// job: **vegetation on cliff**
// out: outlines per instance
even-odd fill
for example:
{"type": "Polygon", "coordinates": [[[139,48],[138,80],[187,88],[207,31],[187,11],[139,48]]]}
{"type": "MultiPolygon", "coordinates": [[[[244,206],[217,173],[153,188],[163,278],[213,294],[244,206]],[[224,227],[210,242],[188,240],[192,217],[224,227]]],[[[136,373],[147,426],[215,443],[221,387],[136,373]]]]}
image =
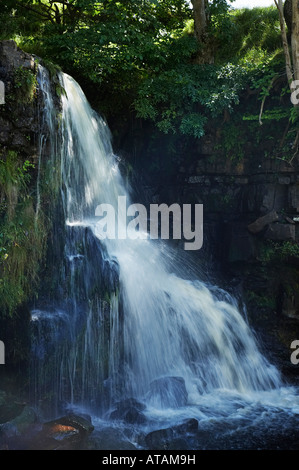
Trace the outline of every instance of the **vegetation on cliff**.
{"type": "Polygon", "coordinates": [[[285,73],[277,9],[273,7],[248,10],[230,11],[230,3],[223,0],[205,2],[205,29],[200,33],[196,14],[198,1],[193,2],[194,8],[184,0],[168,1],[107,1],[97,2],[72,0],[66,2],[9,0],[0,14],[2,22],[6,26],[2,32],[2,38],[14,38],[23,50],[27,50],[60,65],[79,80],[108,119],[112,116],[122,116],[130,110],[137,117],[154,122],[161,132],[191,136],[199,139],[205,131],[207,121],[218,117],[228,119],[229,114],[235,113],[239,102],[255,92],[256,99],[255,114],[259,115],[259,107],[265,96],[271,94],[278,107],[269,101],[264,117],[269,120],[290,115],[290,106],[286,108],[277,103],[285,91],[286,80],[282,78],[285,73]],[[196,20],[194,30],[193,12],[196,20]]]}

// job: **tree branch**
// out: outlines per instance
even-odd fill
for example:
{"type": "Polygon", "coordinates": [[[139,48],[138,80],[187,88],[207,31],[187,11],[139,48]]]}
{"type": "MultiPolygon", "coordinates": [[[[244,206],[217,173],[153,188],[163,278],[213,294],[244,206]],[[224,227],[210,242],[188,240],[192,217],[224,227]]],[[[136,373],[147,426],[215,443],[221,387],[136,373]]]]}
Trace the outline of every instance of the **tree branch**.
{"type": "MultiPolygon", "coordinates": [[[[53,23],[54,23],[52,15],[47,13],[44,13],[28,5],[25,5],[17,1],[17,5],[22,9],[24,9],[30,11],[34,13],[38,16],[42,18],[46,19],[53,23]]],[[[48,12],[50,11],[48,8],[48,12]]]]}
{"type": "Polygon", "coordinates": [[[259,117],[259,124],[262,125],[263,125],[262,118],[262,116],[266,99],[270,90],[272,87],[276,78],[276,77],[277,76],[273,77],[271,81],[267,90],[267,93],[263,98],[261,105],[259,117]]]}
{"type": "Polygon", "coordinates": [[[293,72],[290,54],[288,43],[287,39],[286,26],[283,10],[283,5],[282,0],[274,0],[274,1],[279,13],[279,16],[281,32],[283,47],[285,57],[286,67],[286,72],[289,85],[290,86],[293,80],[293,72]]]}

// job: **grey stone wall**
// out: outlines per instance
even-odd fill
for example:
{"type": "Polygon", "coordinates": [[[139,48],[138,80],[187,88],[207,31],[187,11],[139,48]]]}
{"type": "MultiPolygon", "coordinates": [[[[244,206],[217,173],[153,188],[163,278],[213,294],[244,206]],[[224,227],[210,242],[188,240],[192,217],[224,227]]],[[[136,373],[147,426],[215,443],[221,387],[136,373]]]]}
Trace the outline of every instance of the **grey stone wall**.
{"type": "MultiPolygon", "coordinates": [[[[17,152],[25,157],[30,157],[31,161],[36,161],[37,142],[38,128],[39,124],[37,110],[38,100],[36,99],[29,103],[16,99],[16,72],[18,69],[31,71],[36,74],[37,66],[33,56],[26,53],[19,49],[14,41],[9,40],[0,42],[0,81],[4,83],[5,97],[5,103],[0,105],[0,149],[5,150],[5,149],[12,150],[17,152]]],[[[18,92],[22,93],[21,86],[18,92]]]]}

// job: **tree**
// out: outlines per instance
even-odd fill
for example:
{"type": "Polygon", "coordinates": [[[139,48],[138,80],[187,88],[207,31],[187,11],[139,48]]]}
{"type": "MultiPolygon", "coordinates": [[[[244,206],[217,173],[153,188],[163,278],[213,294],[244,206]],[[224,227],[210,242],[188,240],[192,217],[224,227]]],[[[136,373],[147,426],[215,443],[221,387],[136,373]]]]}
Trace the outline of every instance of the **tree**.
{"type": "Polygon", "coordinates": [[[198,42],[199,48],[196,58],[197,63],[214,63],[214,56],[212,43],[208,31],[208,0],[191,0],[193,5],[194,27],[194,33],[196,38],[198,42]]]}
{"type": "MultiPolygon", "coordinates": [[[[284,7],[282,1],[283,0],[274,0],[279,13],[280,25],[282,40],[283,48],[285,57],[286,71],[286,73],[287,77],[290,87],[293,80],[293,72],[290,53],[289,48],[287,36],[286,26],[286,22],[284,14],[284,7]]],[[[288,3],[292,2],[292,0],[290,0],[288,3]]],[[[292,31],[291,34],[292,36],[292,31]]]]}
{"type": "MultiPolygon", "coordinates": [[[[282,0],[274,0],[279,13],[280,25],[285,61],[288,84],[291,92],[293,92],[299,84],[299,6],[297,0],[287,0],[283,6],[282,0]],[[291,52],[289,47],[286,28],[286,19],[285,15],[287,15],[288,27],[291,28],[290,34],[291,38],[291,52]]],[[[298,155],[299,133],[299,129],[297,129],[296,137],[293,145],[294,153],[293,158],[298,155]]],[[[298,119],[299,99],[292,100],[294,107],[293,121],[298,119]]]]}
{"type": "Polygon", "coordinates": [[[299,8],[298,1],[293,0],[292,3],[292,25],[291,42],[292,52],[293,66],[294,76],[295,80],[299,80],[299,8]]]}
{"type": "MultiPolygon", "coordinates": [[[[195,62],[199,64],[208,64],[214,63],[216,50],[219,46],[221,41],[229,39],[226,35],[232,24],[228,14],[230,8],[227,0],[191,0],[193,8],[194,28],[194,34],[198,42],[198,47],[199,47],[195,62]]],[[[231,2],[235,0],[228,0],[231,2]]]]}
{"type": "Polygon", "coordinates": [[[195,35],[197,39],[199,42],[204,41],[205,41],[205,36],[207,32],[207,26],[208,24],[207,19],[207,15],[208,1],[206,0],[192,0],[194,19],[194,29],[195,35]]]}

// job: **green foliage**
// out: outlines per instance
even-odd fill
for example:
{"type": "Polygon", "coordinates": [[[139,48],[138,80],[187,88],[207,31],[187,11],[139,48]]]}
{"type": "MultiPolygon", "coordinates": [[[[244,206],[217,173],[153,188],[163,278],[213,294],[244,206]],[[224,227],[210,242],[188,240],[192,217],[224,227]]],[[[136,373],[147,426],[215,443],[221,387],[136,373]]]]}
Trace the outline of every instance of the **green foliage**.
{"type": "Polygon", "coordinates": [[[236,26],[231,19],[230,11],[231,7],[229,3],[225,0],[214,0],[208,4],[207,14],[208,20],[208,33],[214,45],[215,51],[217,56],[220,57],[221,55],[221,50],[226,47],[226,45],[231,43],[235,36],[236,32],[236,26]]]}
{"type": "MultiPolygon", "coordinates": [[[[166,134],[177,133],[199,139],[204,133],[206,124],[210,119],[216,119],[224,112],[233,112],[238,104],[246,86],[259,90],[259,100],[269,97],[272,78],[281,73],[283,58],[278,55],[281,48],[278,15],[275,8],[257,8],[250,10],[231,10],[231,2],[224,0],[207,1],[208,37],[215,55],[215,63],[211,66],[194,64],[199,46],[194,36],[191,4],[185,0],[118,0],[103,0],[96,2],[89,0],[70,0],[66,2],[54,2],[43,0],[8,1],[0,16],[7,19],[13,17],[15,26],[11,29],[11,34],[22,48],[41,56],[53,75],[57,72],[57,66],[74,76],[89,90],[96,85],[98,93],[90,93],[98,97],[100,109],[107,117],[131,109],[140,118],[154,122],[158,129],[166,134]]],[[[24,82],[34,93],[34,83],[30,83],[30,76],[25,77],[19,72],[20,76],[16,78],[16,90],[23,90],[24,82]]],[[[57,87],[58,94],[64,92],[57,87]]],[[[251,115],[258,114],[257,108],[251,115]]]]}
{"type": "Polygon", "coordinates": [[[232,60],[232,58],[237,58],[250,61],[255,51],[260,51],[265,57],[270,55],[281,49],[281,39],[279,19],[276,7],[274,7],[233,10],[230,15],[233,26],[231,29],[231,41],[228,42],[219,50],[219,54],[227,60],[232,60]]]}
{"type": "Polygon", "coordinates": [[[19,192],[25,190],[30,179],[30,175],[28,171],[32,166],[27,159],[24,163],[21,163],[16,152],[12,151],[8,151],[4,159],[0,159],[0,188],[1,206],[2,210],[6,208],[8,216],[11,217],[18,202],[19,192]]]}
{"type": "Polygon", "coordinates": [[[30,70],[26,69],[21,66],[16,69],[14,76],[14,80],[15,98],[18,102],[23,103],[28,103],[32,102],[36,94],[37,85],[37,81],[36,74],[30,70]]]}
{"type": "Polygon", "coordinates": [[[177,0],[173,2],[143,0],[142,2],[124,0],[117,2],[110,0],[95,3],[90,1],[80,1],[76,0],[68,3],[58,14],[51,2],[40,2],[38,7],[32,2],[27,2],[27,7],[34,8],[36,16],[40,15],[40,30],[33,36],[28,35],[27,43],[33,46],[37,46],[43,50],[43,57],[52,58],[66,70],[75,68],[77,72],[97,83],[102,83],[113,74],[123,73],[122,81],[126,81],[130,73],[146,69],[154,64],[159,67],[158,61],[163,63],[163,54],[168,43],[177,35],[176,30],[183,27],[183,21],[189,14],[189,10],[184,0],[177,0]]]}
{"type": "Polygon", "coordinates": [[[248,134],[246,134],[246,129],[233,119],[230,121],[223,124],[221,131],[221,144],[216,149],[224,153],[225,158],[228,158],[233,161],[238,161],[242,160],[245,154],[245,145],[248,138],[248,134]]]}
{"type": "Polygon", "coordinates": [[[269,295],[257,293],[252,291],[248,291],[247,294],[247,302],[256,306],[260,309],[273,310],[275,310],[276,306],[276,302],[275,297],[269,295]]]}
{"type": "Polygon", "coordinates": [[[290,241],[276,242],[269,240],[263,242],[262,246],[260,247],[259,258],[263,263],[276,263],[287,262],[291,260],[299,260],[299,247],[298,243],[290,241]]]}
{"type": "Polygon", "coordinates": [[[1,252],[3,255],[0,259],[0,306],[2,314],[7,314],[12,315],[18,306],[28,299],[28,296],[32,294],[33,287],[36,287],[38,278],[39,264],[44,251],[45,244],[44,235],[44,228],[40,218],[36,224],[35,213],[31,200],[27,199],[18,205],[13,218],[5,218],[0,227],[1,252]]]}
{"type": "Polygon", "coordinates": [[[205,65],[191,65],[178,66],[174,69],[167,70],[143,81],[138,92],[138,98],[133,102],[139,118],[154,120],[159,128],[165,132],[174,131],[200,138],[205,132],[204,127],[208,119],[215,118],[226,110],[233,110],[234,105],[238,104],[241,90],[245,87],[247,73],[245,69],[237,65],[228,64],[224,66],[205,65]]]}
{"type": "Polygon", "coordinates": [[[207,121],[206,117],[198,113],[191,113],[183,116],[181,123],[180,128],[179,128],[182,134],[193,136],[193,137],[198,138],[202,137],[204,134],[204,127],[207,121]]]}
{"type": "MultiPolygon", "coordinates": [[[[284,109],[280,107],[279,108],[275,108],[268,110],[265,111],[262,116],[263,122],[264,120],[273,121],[271,120],[279,121],[282,119],[287,118],[291,119],[291,113],[292,109],[284,109]]],[[[244,121],[257,121],[259,120],[259,116],[260,115],[257,114],[253,115],[244,115],[243,118],[244,121]]]]}
{"type": "Polygon", "coordinates": [[[54,80],[58,73],[61,72],[61,67],[58,65],[47,59],[43,59],[42,64],[48,71],[50,76],[51,80],[54,80]]]}
{"type": "Polygon", "coordinates": [[[33,287],[37,281],[37,276],[39,265],[45,249],[45,226],[42,215],[36,219],[32,196],[29,195],[30,171],[34,166],[28,161],[22,162],[15,152],[9,151],[0,162],[0,199],[1,203],[0,218],[0,310],[2,314],[12,315],[20,304],[25,301],[32,292],[33,287]]]}

